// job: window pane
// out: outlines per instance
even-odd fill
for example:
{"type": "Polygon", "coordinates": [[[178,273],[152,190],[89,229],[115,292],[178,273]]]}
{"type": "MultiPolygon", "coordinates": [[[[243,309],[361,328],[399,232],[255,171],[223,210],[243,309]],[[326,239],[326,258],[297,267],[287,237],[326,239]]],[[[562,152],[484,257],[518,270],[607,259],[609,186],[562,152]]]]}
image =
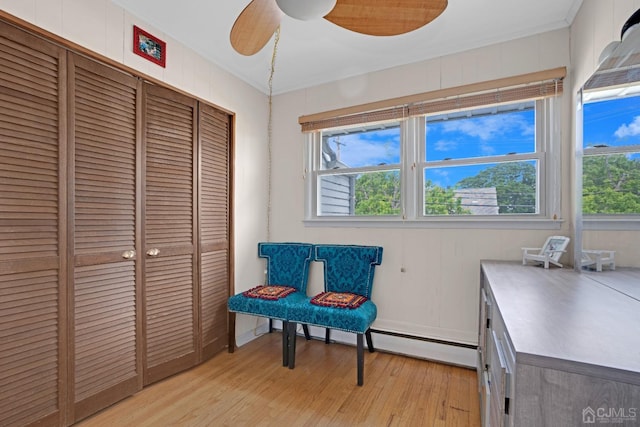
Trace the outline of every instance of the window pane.
{"type": "Polygon", "coordinates": [[[424,215],[487,215],[510,214],[537,214],[537,161],[522,161],[512,162],[431,168],[425,168],[424,172],[425,192],[425,202],[424,215]]]}
{"type": "Polygon", "coordinates": [[[322,169],[351,168],[381,165],[395,165],[400,163],[400,125],[395,122],[391,124],[381,124],[374,127],[364,127],[327,131],[322,133],[322,169]]]}
{"type": "Polygon", "coordinates": [[[584,104],[583,113],[583,147],[586,149],[594,147],[619,147],[640,144],[640,97],[634,96],[602,100],[584,104]]]}
{"type": "Polygon", "coordinates": [[[629,153],[627,154],[616,154],[593,156],[584,156],[583,161],[583,213],[588,214],[640,214],[640,153],[629,153]]]}
{"type": "Polygon", "coordinates": [[[496,106],[466,111],[460,111],[426,117],[426,161],[437,161],[451,159],[462,159],[511,154],[534,153],[536,149],[535,138],[535,105],[534,100],[517,104],[496,106]]]}
{"type": "Polygon", "coordinates": [[[391,171],[375,172],[356,174],[336,174],[321,176],[319,182],[319,210],[318,215],[353,216],[382,215],[400,215],[400,174],[398,169],[391,171]]]}

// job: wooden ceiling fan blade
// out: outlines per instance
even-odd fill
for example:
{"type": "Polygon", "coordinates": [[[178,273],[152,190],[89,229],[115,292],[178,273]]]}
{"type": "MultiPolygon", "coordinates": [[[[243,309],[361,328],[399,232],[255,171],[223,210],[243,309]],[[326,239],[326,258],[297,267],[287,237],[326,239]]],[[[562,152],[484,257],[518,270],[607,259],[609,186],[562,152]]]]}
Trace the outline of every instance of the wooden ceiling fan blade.
{"type": "Polygon", "coordinates": [[[231,45],[238,53],[248,56],[255,54],[263,48],[270,39],[280,24],[283,13],[278,7],[275,0],[252,0],[239,15],[234,24],[231,30],[230,37],[231,45]]]}
{"type": "Polygon", "coordinates": [[[339,26],[352,31],[364,34],[378,36],[392,36],[407,33],[423,26],[437,18],[446,8],[448,4],[448,0],[338,0],[333,10],[323,18],[339,26]]]}

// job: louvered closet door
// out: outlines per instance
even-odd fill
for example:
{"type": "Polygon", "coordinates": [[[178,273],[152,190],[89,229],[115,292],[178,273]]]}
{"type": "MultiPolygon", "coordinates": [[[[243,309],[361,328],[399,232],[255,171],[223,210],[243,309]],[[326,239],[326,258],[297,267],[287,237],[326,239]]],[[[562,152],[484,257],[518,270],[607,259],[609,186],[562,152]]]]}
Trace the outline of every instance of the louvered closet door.
{"type": "Polygon", "coordinates": [[[228,334],[227,317],[227,300],[229,295],[230,235],[230,119],[229,115],[210,106],[201,104],[199,117],[200,157],[200,231],[201,263],[201,317],[202,359],[207,359],[226,347],[228,334]]]}
{"type": "Polygon", "coordinates": [[[23,426],[39,421],[44,425],[61,424],[65,402],[64,389],[59,388],[65,376],[66,341],[65,324],[66,315],[64,254],[66,250],[64,225],[66,201],[61,186],[65,181],[61,128],[66,118],[64,104],[64,85],[60,78],[66,63],[61,50],[0,22],[0,426],[23,426]]]}
{"type": "Polygon", "coordinates": [[[143,140],[145,156],[144,197],[144,295],[146,352],[145,357],[145,385],[195,365],[197,360],[197,281],[196,236],[196,190],[194,185],[196,101],[167,89],[145,84],[144,109],[144,133],[143,140]]]}
{"type": "Polygon", "coordinates": [[[136,125],[137,79],[79,56],[69,55],[70,107],[70,153],[73,169],[70,175],[72,185],[70,191],[74,207],[70,222],[73,232],[72,238],[73,322],[71,345],[73,358],[70,367],[72,394],[70,420],[77,421],[139,390],[142,385],[141,358],[137,333],[141,324],[138,313],[138,259],[136,249],[136,125]]]}

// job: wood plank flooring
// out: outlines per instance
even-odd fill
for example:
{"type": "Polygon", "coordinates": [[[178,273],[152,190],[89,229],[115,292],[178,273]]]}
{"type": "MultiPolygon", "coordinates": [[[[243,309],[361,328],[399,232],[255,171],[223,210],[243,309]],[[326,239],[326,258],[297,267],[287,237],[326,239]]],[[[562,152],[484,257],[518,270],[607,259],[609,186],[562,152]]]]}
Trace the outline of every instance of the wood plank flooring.
{"type": "Polygon", "coordinates": [[[323,341],[298,339],[295,370],[282,367],[281,352],[281,333],[275,332],[262,336],[231,353],[224,352],[197,367],[156,384],[78,424],[82,427],[145,426],[354,426],[479,426],[480,420],[476,373],[472,370],[381,352],[365,353],[364,387],[356,386],[356,347],[337,344],[326,345],[323,341]]]}

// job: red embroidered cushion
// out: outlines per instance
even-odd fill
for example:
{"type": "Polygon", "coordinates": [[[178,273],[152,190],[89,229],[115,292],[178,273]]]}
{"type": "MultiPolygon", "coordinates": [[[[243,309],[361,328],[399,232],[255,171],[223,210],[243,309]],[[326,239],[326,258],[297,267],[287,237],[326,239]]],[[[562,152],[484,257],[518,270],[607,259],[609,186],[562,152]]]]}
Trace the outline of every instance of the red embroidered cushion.
{"type": "Polygon", "coordinates": [[[326,292],[322,292],[311,299],[311,303],[316,305],[343,308],[355,309],[367,301],[366,297],[350,293],[326,292]]]}
{"type": "Polygon", "coordinates": [[[242,293],[244,296],[269,300],[275,300],[286,297],[288,295],[296,291],[293,287],[277,285],[260,285],[248,290],[242,293]]]}

